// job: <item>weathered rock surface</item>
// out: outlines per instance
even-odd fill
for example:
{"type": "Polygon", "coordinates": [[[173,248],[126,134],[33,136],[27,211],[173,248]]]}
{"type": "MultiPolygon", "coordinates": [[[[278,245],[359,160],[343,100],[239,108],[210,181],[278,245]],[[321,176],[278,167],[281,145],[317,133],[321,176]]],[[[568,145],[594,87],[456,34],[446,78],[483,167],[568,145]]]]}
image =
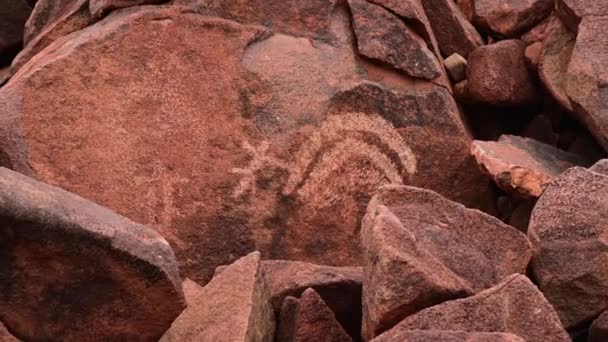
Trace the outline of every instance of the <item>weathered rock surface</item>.
{"type": "Polygon", "coordinates": [[[29,4],[24,0],[5,0],[0,7],[0,65],[8,64],[14,55],[21,49],[23,39],[24,25],[32,10],[29,4]]]}
{"type": "Polygon", "coordinates": [[[310,288],[303,292],[299,300],[292,297],[287,297],[283,304],[281,311],[276,341],[287,342],[315,342],[319,341],[344,342],[354,341],[344,330],[340,325],[331,309],[326,304],[316,291],[310,288]]]}
{"type": "Polygon", "coordinates": [[[590,167],[590,171],[591,171],[602,174],[608,176],[608,159],[602,159],[597,162],[592,166],[590,167]]]}
{"type": "Polygon", "coordinates": [[[188,306],[176,320],[162,338],[161,342],[182,341],[251,341],[270,342],[274,341],[275,327],[274,311],[270,301],[270,293],[264,278],[259,252],[253,252],[235,262],[214,278],[202,289],[192,285],[188,289],[188,306]]]}
{"type": "Polygon", "coordinates": [[[26,340],[65,340],[120,339],[151,340],[159,338],[184,308],[181,284],[174,254],[166,241],[151,229],[128,220],[111,211],[63,190],[43,184],[4,168],[0,168],[0,219],[3,223],[0,229],[0,263],[2,267],[0,274],[0,319],[18,338],[26,340]]]}
{"type": "Polygon", "coordinates": [[[452,299],[472,294],[497,284],[504,276],[525,271],[531,256],[530,246],[524,234],[492,217],[450,201],[431,191],[411,187],[397,186],[386,186],[380,188],[370,203],[362,227],[362,241],[365,251],[363,298],[363,336],[369,339],[388,329],[405,317],[427,307],[452,299]]]}
{"type": "Polygon", "coordinates": [[[516,335],[508,333],[497,333],[475,332],[453,331],[431,330],[399,330],[395,329],[395,331],[390,331],[372,340],[374,342],[391,342],[395,341],[406,342],[443,342],[447,341],[454,342],[525,342],[525,340],[516,335]]]}
{"type": "Polygon", "coordinates": [[[532,268],[540,288],[559,314],[565,327],[570,328],[592,319],[607,309],[608,299],[608,273],[605,266],[608,261],[608,247],[604,237],[606,233],[605,213],[608,208],[608,177],[579,167],[567,171],[549,185],[536,204],[531,217],[528,234],[534,248],[532,268]]]}
{"type": "Polygon", "coordinates": [[[444,57],[457,53],[463,57],[467,58],[472,51],[484,44],[483,40],[479,34],[452,0],[422,0],[423,7],[426,12],[432,28],[438,42],[440,50],[444,57]]]}
{"type": "Polygon", "coordinates": [[[576,32],[579,25],[584,17],[591,16],[604,16],[608,15],[608,9],[604,3],[592,0],[557,0],[556,3],[557,13],[570,29],[576,32]]]}
{"type": "Polygon", "coordinates": [[[88,0],[89,10],[93,18],[100,18],[106,15],[110,12],[114,10],[128,7],[144,5],[151,4],[156,4],[168,1],[166,0],[88,0]]]}
{"type": "Polygon", "coordinates": [[[18,342],[19,340],[17,339],[11,334],[10,333],[2,323],[0,321],[0,342],[18,342]]]}
{"type": "Polygon", "coordinates": [[[365,0],[348,0],[353,20],[353,26],[357,39],[357,47],[360,54],[366,57],[386,63],[410,76],[429,80],[433,80],[441,75],[439,62],[433,53],[427,47],[425,40],[414,31],[406,26],[402,20],[381,6],[375,5],[365,0]]]}
{"type": "Polygon", "coordinates": [[[514,334],[527,341],[556,341],[563,342],[570,341],[569,336],[561,325],[558,316],[553,308],[534,284],[526,277],[522,275],[511,275],[504,279],[501,283],[474,296],[468,298],[449,301],[424,310],[403,320],[394,328],[384,334],[383,338],[399,334],[403,331],[418,329],[425,330],[452,330],[472,332],[501,332],[514,334]]]}
{"type": "Polygon", "coordinates": [[[0,149],[5,156],[5,165],[96,201],[138,222],[153,226],[173,244],[185,275],[204,284],[216,267],[258,248],[269,258],[296,259],[332,265],[357,265],[362,260],[357,230],[369,199],[379,184],[401,183],[430,188],[472,207],[485,205],[489,186],[470,155],[470,138],[457,106],[448,91],[438,86],[389,88],[365,80],[352,49],[353,39],[346,12],[333,13],[331,43],[270,33],[266,29],[181,11],[171,7],[155,6],[118,10],[92,26],[56,41],[0,90],[0,103],[6,114],[1,117],[0,149]]]}
{"type": "Polygon", "coordinates": [[[608,311],[604,311],[598,318],[594,320],[589,329],[588,342],[602,342],[608,340],[608,311]]]}
{"type": "Polygon", "coordinates": [[[473,20],[476,24],[500,36],[510,38],[516,37],[532,27],[550,14],[554,6],[554,0],[474,0],[475,13],[473,20]]]}
{"type": "Polygon", "coordinates": [[[577,116],[585,125],[604,149],[608,149],[608,38],[606,28],[608,24],[608,11],[605,7],[602,11],[603,15],[596,14],[587,16],[583,18],[578,28],[578,33],[567,72],[566,91],[577,116]]]}
{"type": "Polygon", "coordinates": [[[462,81],[466,78],[466,74],[467,62],[463,57],[455,53],[450,56],[444,60],[444,64],[450,78],[456,83],[462,81]]]}
{"type": "Polygon", "coordinates": [[[497,142],[491,141],[474,141],[471,148],[472,152],[484,173],[492,177],[497,185],[507,192],[526,198],[533,198],[538,197],[552,180],[568,169],[575,166],[585,166],[585,161],[578,156],[532,139],[515,136],[503,135],[497,142]]]}
{"type": "Polygon", "coordinates": [[[566,27],[561,21],[556,19],[553,24],[549,34],[543,46],[543,50],[540,57],[538,68],[540,79],[546,88],[556,101],[563,107],[572,111],[572,106],[566,92],[567,73],[568,65],[570,61],[576,38],[576,35],[566,28],[566,27]]]}
{"type": "Polygon", "coordinates": [[[478,48],[469,56],[467,70],[468,92],[474,101],[485,104],[494,105],[524,105],[538,101],[538,92],[526,64],[524,55],[525,51],[525,44],[519,40],[505,40],[494,44],[478,48]]]}

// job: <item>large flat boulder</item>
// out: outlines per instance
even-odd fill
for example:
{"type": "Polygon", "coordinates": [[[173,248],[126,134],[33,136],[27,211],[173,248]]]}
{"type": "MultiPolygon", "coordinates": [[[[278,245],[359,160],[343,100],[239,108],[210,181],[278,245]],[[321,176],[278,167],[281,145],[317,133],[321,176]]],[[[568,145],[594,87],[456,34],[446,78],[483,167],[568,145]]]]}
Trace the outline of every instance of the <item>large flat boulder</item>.
{"type": "Polygon", "coordinates": [[[403,331],[419,329],[424,330],[451,330],[471,332],[500,332],[513,334],[527,341],[567,342],[572,341],[562,326],[556,312],[536,286],[524,275],[511,275],[495,286],[468,298],[449,301],[424,310],[404,320],[391,330],[380,336],[379,341],[390,341],[390,336],[397,336],[403,331]]]}
{"type": "Polygon", "coordinates": [[[604,214],[608,208],[608,176],[577,167],[568,170],[550,184],[539,199],[532,213],[528,234],[534,248],[532,268],[540,288],[557,311],[565,327],[572,328],[592,319],[608,308],[608,273],[605,266],[608,261],[608,245],[605,240],[606,227],[604,214]]]}
{"type": "Polygon", "coordinates": [[[450,299],[467,296],[495,285],[508,275],[525,271],[531,256],[530,246],[524,234],[494,218],[476,210],[472,210],[448,200],[429,190],[403,186],[385,186],[380,188],[370,203],[362,227],[362,241],[365,251],[363,298],[363,334],[368,340],[390,328],[408,315],[450,299]]]}
{"type": "Polygon", "coordinates": [[[502,189],[508,192],[524,198],[537,198],[552,180],[568,169],[575,166],[583,166],[587,163],[579,156],[531,139],[508,135],[503,135],[497,142],[491,141],[474,141],[471,148],[472,152],[483,171],[494,179],[495,183],[502,189]]]}
{"type": "Polygon", "coordinates": [[[494,34],[502,37],[513,38],[518,36],[525,32],[550,14],[554,7],[554,0],[475,0],[474,5],[474,13],[473,20],[475,24],[480,26],[494,34]]]}
{"type": "Polygon", "coordinates": [[[100,22],[55,41],[20,70],[0,91],[0,148],[3,164],[98,202],[134,220],[152,226],[170,241],[179,258],[183,274],[203,284],[209,280],[215,268],[259,248],[265,258],[300,260],[336,266],[360,265],[362,255],[357,232],[368,202],[378,185],[394,183],[428,187],[469,206],[483,207],[488,201],[489,185],[469,153],[471,139],[458,108],[448,90],[430,83],[392,88],[368,80],[352,47],[354,37],[346,10],[332,12],[329,41],[295,37],[252,26],[190,12],[177,7],[143,6],[114,11],[100,22]]]}
{"type": "Polygon", "coordinates": [[[150,228],[133,222],[111,211],[68,192],[39,182],[4,168],[0,168],[0,218],[3,223],[0,229],[0,263],[2,267],[0,274],[0,320],[19,338],[25,340],[64,340],[79,341],[101,339],[155,340],[159,338],[184,308],[182,288],[176,261],[168,242],[150,228]]]}
{"type": "Polygon", "coordinates": [[[160,340],[161,342],[192,341],[217,341],[270,342],[274,341],[275,327],[275,318],[270,299],[270,292],[266,284],[261,264],[260,252],[253,252],[232,264],[221,273],[212,279],[205,287],[201,288],[191,283],[186,289],[188,307],[173,323],[171,327],[160,340]]]}

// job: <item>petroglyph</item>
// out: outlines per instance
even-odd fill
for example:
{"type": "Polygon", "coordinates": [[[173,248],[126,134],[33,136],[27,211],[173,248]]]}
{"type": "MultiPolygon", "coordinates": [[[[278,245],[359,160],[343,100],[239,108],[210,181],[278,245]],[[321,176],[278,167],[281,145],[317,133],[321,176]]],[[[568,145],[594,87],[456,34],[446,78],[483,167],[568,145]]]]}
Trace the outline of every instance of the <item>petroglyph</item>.
{"type": "Polygon", "coordinates": [[[416,171],[416,157],[412,151],[394,127],[384,119],[376,115],[369,115],[362,113],[347,113],[340,115],[335,115],[326,119],[297,154],[294,160],[290,175],[283,190],[283,195],[289,195],[296,192],[301,196],[306,197],[326,187],[325,182],[333,173],[346,163],[356,158],[362,158],[372,163],[377,169],[383,173],[383,177],[390,183],[403,184],[404,171],[413,175],[416,171]],[[373,142],[357,139],[357,135],[373,137],[373,142]],[[396,160],[389,158],[389,153],[396,155],[396,160]]]}
{"type": "Polygon", "coordinates": [[[289,167],[282,161],[269,155],[267,151],[269,147],[269,143],[267,141],[263,141],[257,148],[251,145],[247,140],[242,143],[242,148],[249,152],[252,158],[247,167],[243,168],[233,168],[231,172],[242,176],[238,185],[235,189],[234,196],[235,198],[239,198],[247,194],[255,195],[257,189],[255,183],[256,178],[255,174],[264,167],[268,165],[285,169],[289,167]]]}

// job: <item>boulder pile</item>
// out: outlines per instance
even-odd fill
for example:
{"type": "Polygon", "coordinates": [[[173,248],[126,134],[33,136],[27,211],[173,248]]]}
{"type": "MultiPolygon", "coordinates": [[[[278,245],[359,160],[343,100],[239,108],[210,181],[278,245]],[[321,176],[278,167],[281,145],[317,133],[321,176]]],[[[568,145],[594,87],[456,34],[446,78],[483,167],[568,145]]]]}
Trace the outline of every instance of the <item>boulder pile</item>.
{"type": "Polygon", "coordinates": [[[608,88],[608,5],[596,0],[5,0],[0,9],[0,341],[228,341],[232,342],[453,341],[605,341],[608,335],[608,88]]]}

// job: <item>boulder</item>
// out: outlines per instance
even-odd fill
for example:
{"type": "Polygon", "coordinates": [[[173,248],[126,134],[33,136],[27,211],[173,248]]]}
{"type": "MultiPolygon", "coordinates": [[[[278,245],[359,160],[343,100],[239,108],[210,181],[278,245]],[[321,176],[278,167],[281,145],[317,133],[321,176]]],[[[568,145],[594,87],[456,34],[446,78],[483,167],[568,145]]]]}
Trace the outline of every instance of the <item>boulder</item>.
{"type": "Polygon", "coordinates": [[[406,342],[443,342],[447,341],[452,342],[525,342],[525,340],[516,335],[508,333],[496,333],[476,332],[454,331],[430,330],[399,330],[395,329],[383,334],[372,340],[372,342],[391,342],[395,341],[406,342]]]}
{"type": "Polygon", "coordinates": [[[358,229],[371,195],[380,184],[398,183],[430,188],[466,205],[483,208],[488,202],[489,184],[469,154],[471,139],[457,106],[447,89],[428,82],[391,88],[368,80],[352,48],[353,38],[348,13],[335,10],[331,25],[332,40],[326,41],[275,34],[264,28],[206,16],[176,7],[142,6],[114,11],[96,24],[55,41],[0,89],[0,104],[5,114],[0,117],[0,151],[5,165],[98,202],[138,222],[151,226],[169,240],[177,254],[184,275],[203,284],[209,280],[215,268],[258,248],[266,258],[299,260],[337,266],[362,265],[358,229]]]}
{"type": "Polygon", "coordinates": [[[437,78],[441,75],[439,62],[433,53],[428,48],[424,39],[417,34],[412,29],[408,28],[402,20],[384,8],[364,0],[348,0],[353,20],[353,26],[357,41],[357,47],[360,54],[368,58],[385,63],[405,73],[410,76],[430,80],[437,78]]]}
{"type": "Polygon", "coordinates": [[[110,12],[114,10],[128,7],[144,5],[151,4],[156,4],[161,3],[167,0],[88,0],[89,9],[90,13],[93,18],[100,18],[106,15],[110,12]]]}
{"type": "Polygon", "coordinates": [[[518,36],[530,29],[550,14],[554,6],[554,0],[475,0],[474,5],[474,16],[473,20],[475,24],[491,32],[491,33],[502,37],[513,38],[518,36]]]}
{"type": "Polygon", "coordinates": [[[571,111],[573,110],[566,91],[567,71],[576,39],[576,35],[569,30],[561,21],[556,19],[550,30],[546,40],[543,45],[543,50],[539,58],[538,71],[540,79],[547,90],[558,103],[564,108],[571,111]]]}
{"type": "Polygon", "coordinates": [[[455,53],[450,56],[444,60],[444,65],[452,81],[456,83],[460,82],[466,79],[466,75],[467,61],[461,56],[455,53]]]}
{"type": "Polygon", "coordinates": [[[483,40],[479,34],[452,0],[422,0],[423,7],[427,15],[434,33],[437,39],[442,54],[447,57],[455,53],[467,58],[472,51],[484,44],[483,40]]]}
{"type": "Polygon", "coordinates": [[[519,40],[505,40],[494,44],[478,48],[469,56],[467,70],[468,92],[474,101],[482,104],[495,105],[525,105],[539,101],[539,93],[534,83],[525,61],[525,44],[519,40]]]}
{"type": "Polygon", "coordinates": [[[282,306],[276,340],[283,342],[315,342],[319,341],[348,342],[353,340],[344,330],[340,325],[331,309],[326,304],[316,291],[310,288],[303,292],[299,299],[292,297],[287,297],[282,306]]]}
{"type": "Polygon", "coordinates": [[[390,341],[390,336],[397,336],[406,330],[451,330],[471,332],[500,332],[513,334],[520,337],[526,341],[567,342],[571,340],[567,333],[561,325],[558,317],[555,311],[536,286],[524,275],[515,274],[505,278],[502,282],[493,287],[468,298],[449,301],[424,310],[403,320],[396,327],[380,336],[382,341],[390,341]]]}
{"type": "Polygon", "coordinates": [[[532,139],[508,135],[503,135],[497,142],[491,141],[474,141],[471,147],[471,151],[484,173],[492,177],[497,185],[505,191],[524,198],[535,198],[539,196],[553,179],[569,168],[576,166],[584,166],[586,162],[578,156],[532,139]]]}
{"type": "Polygon", "coordinates": [[[380,188],[370,203],[361,230],[365,261],[364,268],[363,303],[363,337],[370,339],[388,329],[405,317],[425,308],[448,300],[473,294],[496,284],[506,275],[525,272],[531,256],[530,246],[524,234],[492,217],[450,201],[429,190],[403,186],[385,186],[380,188]]]}
{"type": "Polygon", "coordinates": [[[589,329],[588,342],[603,342],[608,340],[608,311],[604,311],[598,318],[594,320],[589,329]]]}
{"type": "Polygon", "coordinates": [[[275,325],[275,318],[270,299],[270,293],[264,278],[259,252],[254,252],[239,259],[214,278],[203,289],[192,284],[187,289],[188,301],[188,307],[173,323],[171,327],[160,340],[161,342],[184,341],[249,341],[270,342],[274,341],[275,325]]]}
{"type": "Polygon", "coordinates": [[[25,23],[29,16],[32,10],[29,4],[24,0],[5,0],[0,7],[0,66],[10,63],[11,60],[18,51],[22,48],[24,27],[25,23]]]}
{"type": "Polygon", "coordinates": [[[605,241],[606,227],[604,214],[608,208],[608,177],[579,167],[568,170],[550,184],[539,199],[533,211],[530,221],[528,235],[533,245],[534,255],[532,262],[532,270],[540,288],[556,310],[566,328],[573,328],[594,318],[608,308],[608,272],[605,266],[608,261],[608,246],[605,241]]]}
{"type": "Polygon", "coordinates": [[[0,263],[2,267],[0,274],[0,320],[19,338],[25,340],[66,340],[79,341],[101,339],[155,340],[159,338],[184,308],[183,297],[177,264],[173,252],[165,240],[148,227],[133,222],[109,210],[61,189],[44,184],[4,168],[0,168],[0,216],[3,224],[0,230],[0,263]]]}

